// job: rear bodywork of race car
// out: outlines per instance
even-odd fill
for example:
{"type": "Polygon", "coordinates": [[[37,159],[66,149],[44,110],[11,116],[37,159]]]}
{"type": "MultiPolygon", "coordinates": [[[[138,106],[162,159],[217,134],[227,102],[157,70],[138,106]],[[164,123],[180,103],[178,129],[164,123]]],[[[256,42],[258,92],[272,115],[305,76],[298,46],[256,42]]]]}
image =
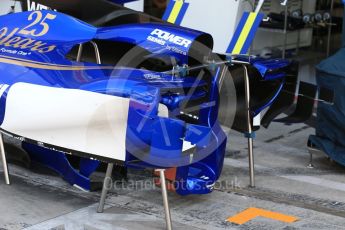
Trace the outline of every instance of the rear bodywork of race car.
{"type": "MultiPolygon", "coordinates": [[[[176,190],[180,195],[210,193],[220,175],[223,163],[227,138],[219,123],[218,115],[221,102],[225,105],[222,109],[224,124],[242,132],[246,132],[243,97],[243,65],[234,65],[224,56],[212,54],[213,41],[211,36],[205,33],[151,20],[138,23],[132,21],[133,12],[130,16],[130,23],[126,23],[104,27],[96,27],[64,14],[49,10],[18,13],[0,17],[0,73],[0,127],[4,133],[23,141],[23,148],[36,158],[54,168],[54,161],[64,161],[68,165],[65,153],[85,157],[81,160],[79,171],[67,167],[60,173],[69,175],[70,182],[89,190],[93,188],[88,178],[99,165],[94,159],[139,168],[178,168],[174,180],[176,190]],[[221,87],[228,87],[226,98],[220,98],[221,87]],[[234,106],[233,119],[229,119],[228,107],[234,106]],[[228,88],[229,84],[224,82],[233,82],[233,92],[228,88]],[[54,160],[41,157],[48,154],[54,160]]],[[[289,62],[278,60],[267,61],[246,58],[251,80],[252,96],[251,113],[252,118],[265,108],[271,105],[282,89],[289,62]]]]}

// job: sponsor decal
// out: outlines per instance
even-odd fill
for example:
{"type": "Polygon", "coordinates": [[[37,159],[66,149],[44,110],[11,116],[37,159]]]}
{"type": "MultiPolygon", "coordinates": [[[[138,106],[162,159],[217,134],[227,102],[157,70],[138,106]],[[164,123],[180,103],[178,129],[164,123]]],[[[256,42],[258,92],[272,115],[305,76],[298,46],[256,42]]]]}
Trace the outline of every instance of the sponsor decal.
{"type": "MultiPolygon", "coordinates": [[[[48,53],[56,49],[56,45],[49,45],[41,41],[35,39],[22,37],[19,35],[23,35],[25,36],[29,35],[33,37],[39,37],[43,36],[48,33],[50,27],[49,26],[48,22],[55,19],[57,16],[49,13],[47,13],[44,17],[42,12],[38,11],[34,11],[29,15],[28,20],[31,23],[23,28],[15,28],[11,31],[6,27],[0,28],[0,45],[6,47],[10,48],[25,49],[29,49],[30,51],[42,53],[48,53]],[[35,26],[40,26],[40,29],[33,29],[33,27],[38,28],[35,26]]],[[[12,52],[18,52],[17,50],[12,52]]]]}
{"type": "Polygon", "coordinates": [[[46,10],[52,10],[56,11],[55,9],[51,9],[51,8],[41,4],[35,2],[30,0],[27,0],[27,7],[28,11],[46,10]]]}
{"type": "Polygon", "coordinates": [[[31,52],[27,52],[15,50],[8,49],[2,48],[0,50],[1,53],[12,54],[14,54],[24,56],[31,55],[31,52]]]}
{"type": "Polygon", "coordinates": [[[183,47],[187,48],[191,45],[192,41],[188,39],[176,35],[169,32],[158,29],[153,30],[148,38],[148,40],[152,41],[161,45],[165,45],[168,42],[172,43],[179,46],[183,46],[183,47]]]}
{"type": "Polygon", "coordinates": [[[152,80],[161,79],[161,76],[157,74],[147,73],[149,74],[144,74],[144,78],[148,80],[152,80]]]}

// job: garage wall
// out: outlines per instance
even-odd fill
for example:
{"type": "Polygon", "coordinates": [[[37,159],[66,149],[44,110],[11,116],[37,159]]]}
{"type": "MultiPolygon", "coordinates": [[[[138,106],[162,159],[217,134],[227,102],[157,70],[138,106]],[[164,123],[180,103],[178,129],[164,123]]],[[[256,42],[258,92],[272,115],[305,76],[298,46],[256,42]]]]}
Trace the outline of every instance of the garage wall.
{"type": "MultiPolygon", "coordinates": [[[[14,1],[10,0],[1,0],[0,7],[0,15],[3,15],[9,13],[9,12],[11,8],[11,6],[13,6],[14,5],[14,1]]],[[[21,6],[19,2],[16,2],[15,5],[15,8],[16,12],[21,11],[21,6]]]]}

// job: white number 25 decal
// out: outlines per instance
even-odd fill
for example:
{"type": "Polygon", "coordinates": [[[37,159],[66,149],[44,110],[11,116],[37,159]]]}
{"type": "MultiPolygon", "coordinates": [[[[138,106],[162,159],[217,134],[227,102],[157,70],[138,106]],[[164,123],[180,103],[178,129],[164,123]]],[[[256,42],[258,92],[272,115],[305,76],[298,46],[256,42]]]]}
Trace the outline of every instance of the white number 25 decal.
{"type": "Polygon", "coordinates": [[[49,30],[49,24],[45,21],[48,20],[54,20],[56,17],[57,16],[49,13],[48,12],[44,18],[43,15],[41,11],[34,11],[29,15],[28,20],[33,22],[24,28],[19,31],[18,33],[24,35],[29,35],[37,37],[45,35],[49,30]],[[35,30],[37,29],[33,29],[31,28],[35,26],[38,25],[42,26],[42,30],[40,31],[35,30]]]}

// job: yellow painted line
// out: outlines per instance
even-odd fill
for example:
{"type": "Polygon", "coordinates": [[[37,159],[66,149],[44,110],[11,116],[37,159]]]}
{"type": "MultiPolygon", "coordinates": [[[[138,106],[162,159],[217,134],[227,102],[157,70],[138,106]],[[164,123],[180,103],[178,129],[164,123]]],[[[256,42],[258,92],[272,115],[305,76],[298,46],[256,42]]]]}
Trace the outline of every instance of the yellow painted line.
{"type": "Polygon", "coordinates": [[[233,54],[240,54],[241,51],[249,34],[252,27],[258,14],[256,13],[250,13],[246,22],[244,26],[240,36],[236,44],[232,53],[233,54]]]}
{"type": "Polygon", "coordinates": [[[74,65],[76,66],[70,65],[66,65],[50,63],[44,62],[36,61],[20,58],[13,57],[2,55],[0,55],[0,58],[2,58],[15,61],[21,61],[27,63],[31,63],[38,64],[46,66],[63,67],[69,68],[74,67],[84,68],[93,69],[114,69],[114,67],[110,66],[86,66],[74,65]]]}
{"type": "Polygon", "coordinates": [[[12,57],[4,55],[0,55],[0,58],[2,58],[18,61],[28,62],[32,63],[46,65],[55,66],[68,67],[72,65],[65,65],[50,63],[37,61],[25,59],[23,58],[12,57]]]}
{"type": "Polygon", "coordinates": [[[175,23],[178,16],[181,10],[184,3],[184,1],[182,0],[176,0],[173,8],[169,17],[167,21],[171,23],[175,23]]]}
{"type": "Polygon", "coordinates": [[[228,222],[230,222],[241,225],[246,223],[258,217],[263,217],[283,222],[288,223],[292,223],[298,221],[299,219],[293,216],[286,215],[279,213],[266,210],[253,207],[251,207],[240,213],[234,216],[227,219],[228,222]]]}
{"type": "Polygon", "coordinates": [[[3,63],[16,65],[34,68],[52,70],[87,70],[106,69],[114,69],[114,67],[108,66],[110,67],[104,66],[72,66],[74,65],[68,66],[62,66],[49,64],[41,63],[35,63],[19,60],[4,58],[0,58],[0,63],[3,63]]]}

